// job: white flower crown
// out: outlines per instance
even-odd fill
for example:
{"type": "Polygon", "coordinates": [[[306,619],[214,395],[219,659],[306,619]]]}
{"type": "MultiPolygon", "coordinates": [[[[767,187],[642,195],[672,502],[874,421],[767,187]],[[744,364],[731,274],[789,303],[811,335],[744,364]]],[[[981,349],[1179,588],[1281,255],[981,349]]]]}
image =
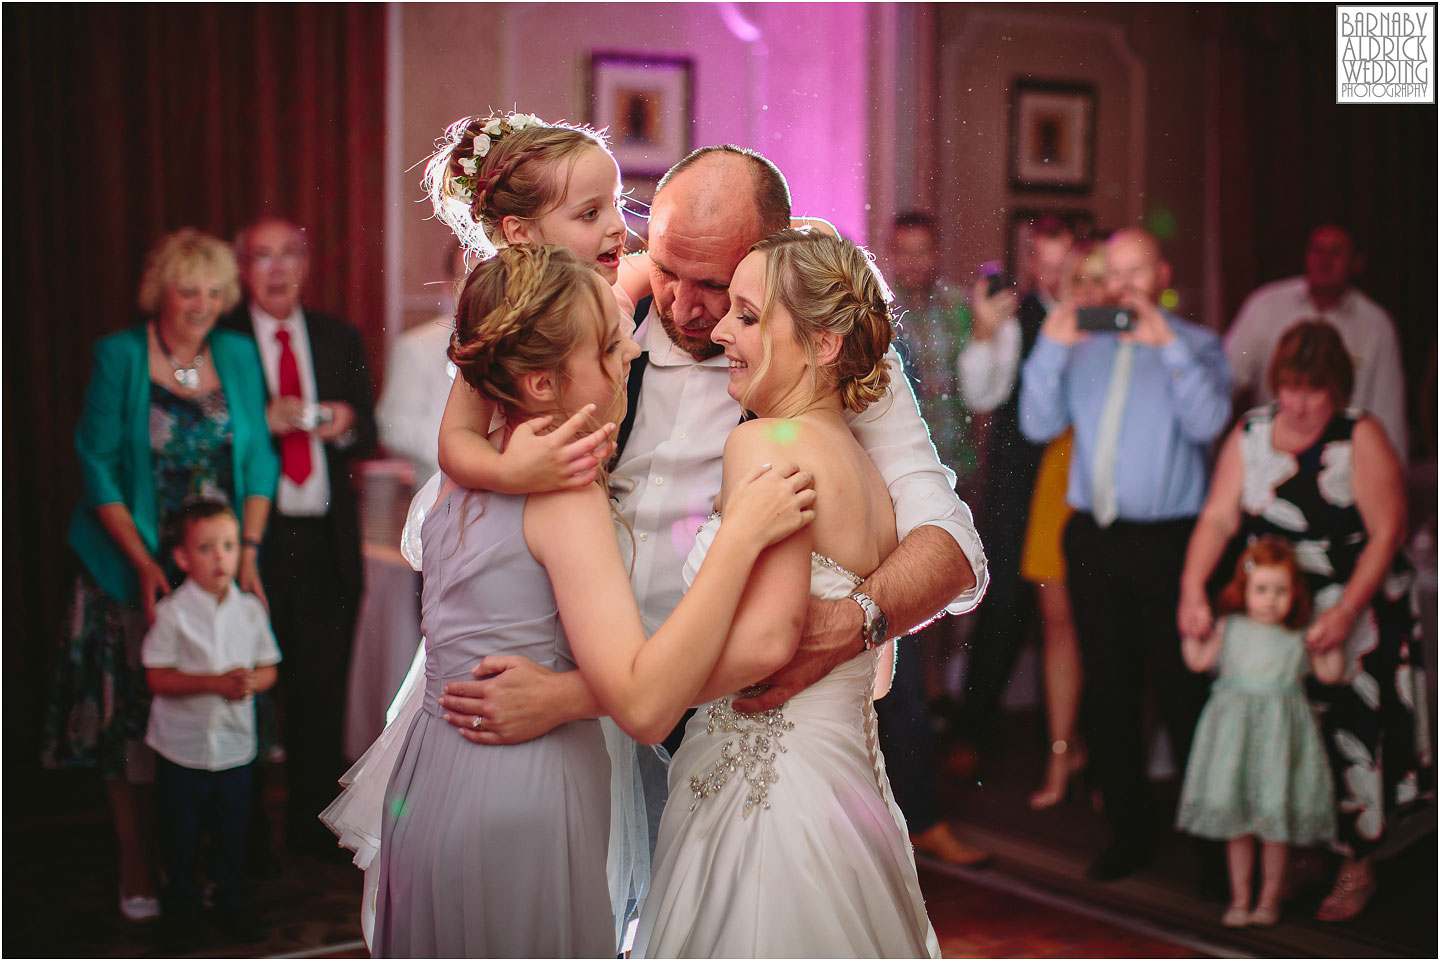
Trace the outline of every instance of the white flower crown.
{"type": "Polygon", "coordinates": [[[505,115],[496,115],[489,118],[472,140],[470,156],[459,158],[458,163],[465,172],[465,176],[452,178],[452,184],[457,188],[456,193],[468,201],[472,199],[479,186],[475,179],[480,161],[488,154],[492,146],[508,135],[532,127],[549,126],[534,114],[512,113],[505,115]]]}
{"type": "Polygon", "coordinates": [[[472,133],[474,118],[463,118],[451,124],[443,137],[436,141],[435,150],[426,166],[422,184],[430,198],[435,217],[451,229],[464,247],[484,258],[494,255],[496,247],[471,209],[474,198],[482,186],[478,177],[478,166],[494,145],[509,135],[531,127],[551,126],[534,115],[510,112],[493,114],[484,120],[478,132],[472,133]],[[462,175],[450,175],[449,166],[451,158],[456,158],[462,175]]]}

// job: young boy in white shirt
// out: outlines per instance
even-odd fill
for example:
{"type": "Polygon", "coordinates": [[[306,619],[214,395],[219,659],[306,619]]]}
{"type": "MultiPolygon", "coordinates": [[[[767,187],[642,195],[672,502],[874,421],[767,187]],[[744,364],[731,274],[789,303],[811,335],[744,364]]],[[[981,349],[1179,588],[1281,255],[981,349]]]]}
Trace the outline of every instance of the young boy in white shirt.
{"type": "Polygon", "coordinates": [[[258,598],[240,591],[234,581],[240,557],[240,528],[235,514],[224,502],[202,501],[188,505],[180,514],[174,560],[187,577],[183,584],[157,604],[156,618],[143,643],[141,657],[153,698],[146,741],[157,753],[156,792],[159,834],[167,879],[161,906],[176,930],[193,937],[202,906],[196,872],[203,825],[213,825],[210,861],[218,925],[239,940],[259,940],[265,935],[252,910],[245,870],[245,835],[249,814],[253,762],[257,751],[254,694],[274,685],[280,656],[264,607],[258,598]]]}

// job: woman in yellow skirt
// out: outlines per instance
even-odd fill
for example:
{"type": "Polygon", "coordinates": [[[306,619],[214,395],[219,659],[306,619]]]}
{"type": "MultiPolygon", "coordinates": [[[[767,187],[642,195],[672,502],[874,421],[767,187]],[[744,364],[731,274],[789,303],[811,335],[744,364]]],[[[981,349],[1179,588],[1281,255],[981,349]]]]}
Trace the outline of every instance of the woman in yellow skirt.
{"type": "MultiPolygon", "coordinates": [[[[1076,741],[1082,686],[1082,668],[1066,583],[1065,564],[1061,546],[1063,530],[1073,511],[1066,500],[1073,432],[1068,430],[1048,443],[1039,465],[1021,560],[1021,577],[1035,584],[1043,629],[1043,666],[1050,751],[1044,783],[1028,800],[1033,810],[1052,807],[1065,798],[1070,778],[1084,768],[1085,758],[1076,741]]],[[[1061,287],[1062,300],[1084,305],[1103,303],[1105,271],[1103,247],[1091,240],[1077,243],[1066,260],[1061,287]]]]}
{"type": "Polygon", "coordinates": [[[1073,433],[1069,430],[1049,443],[1042,455],[1021,560],[1021,576],[1034,584],[1043,626],[1043,664],[1047,718],[1051,750],[1044,783],[1028,800],[1033,810],[1050,808],[1064,798],[1070,776],[1083,768],[1084,759],[1075,742],[1082,681],[1080,659],[1065,578],[1065,567],[1060,538],[1072,511],[1065,499],[1073,433]]]}

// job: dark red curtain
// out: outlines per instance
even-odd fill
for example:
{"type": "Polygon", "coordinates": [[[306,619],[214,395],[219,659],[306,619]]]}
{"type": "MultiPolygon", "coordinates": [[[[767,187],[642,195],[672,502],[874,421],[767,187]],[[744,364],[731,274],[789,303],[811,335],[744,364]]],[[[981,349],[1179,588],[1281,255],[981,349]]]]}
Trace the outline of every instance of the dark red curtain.
{"type": "Polygon", "coordinates": [[[310,229],[313,267],[305,303],[352,320],[367,337],[374,372],[381,370],[385,21],[384,5],[7,5],[3,9],[5,214],[4,335],[5,766],[8,774],[34,769],[40,717],[71,569],[64,542],[67,519],[79,492],[72,438],[88,373],[90,342],[136,322],[135,297],[143,255],[159,236],[186,225],[227,237],[262,212],[289,216],[310,229]]]}
{"type": "Polygon", "coordinates": [[[1433,105],[1336,105],[1335,100],[1335,9],[1333,4],[1207,6],[1202,13],[1218,58],[1211,104],[1220,140],[1225,317],[1232,318],[1245,296],[1261,283],[1303,272],[1303,251],[1310,228],[1330,218],[1351,225],[1369,261],[1358,285],[1391,312],[1396,321],[1403,351],[1415,458],[1433,456],[1437,265],[1437,111],[1433,105]]]}

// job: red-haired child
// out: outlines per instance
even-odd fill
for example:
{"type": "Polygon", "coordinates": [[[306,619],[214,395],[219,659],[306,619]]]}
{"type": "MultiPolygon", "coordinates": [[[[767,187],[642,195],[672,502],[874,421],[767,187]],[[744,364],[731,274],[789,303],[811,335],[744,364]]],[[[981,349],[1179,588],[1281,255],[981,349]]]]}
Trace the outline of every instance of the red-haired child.
{"type": "Polygon", "coordinates": [[[1251,544],[1240,557],[1234,577],[1218,598],[1217,608],[1226,614],[1208,638],[1184,638],[1181,648],[1188,667],[1199,673],[1218,668],[1220,674],[1198,722],[1178,808],[1177,827],[1198,836],[1227,841],[1232,898],[1222,920],[1226,926],[1268,926],[1278,921],[1280,896],[1289,845],[1312,845],[1332,839],[1336,830],[1332,781],[1319,730],[1301,684],[1308,669],[1324,684],[1339,683],[1344,668],[1341,650],[1308,653],[1303,640],[1312,605],[1290,544],[1276,537],[1264,537],[1251,544]],[[1251,910],[1251,880],[1256,838],[1261,843],[1263,879],[1256,906],[1251,910]]]}

